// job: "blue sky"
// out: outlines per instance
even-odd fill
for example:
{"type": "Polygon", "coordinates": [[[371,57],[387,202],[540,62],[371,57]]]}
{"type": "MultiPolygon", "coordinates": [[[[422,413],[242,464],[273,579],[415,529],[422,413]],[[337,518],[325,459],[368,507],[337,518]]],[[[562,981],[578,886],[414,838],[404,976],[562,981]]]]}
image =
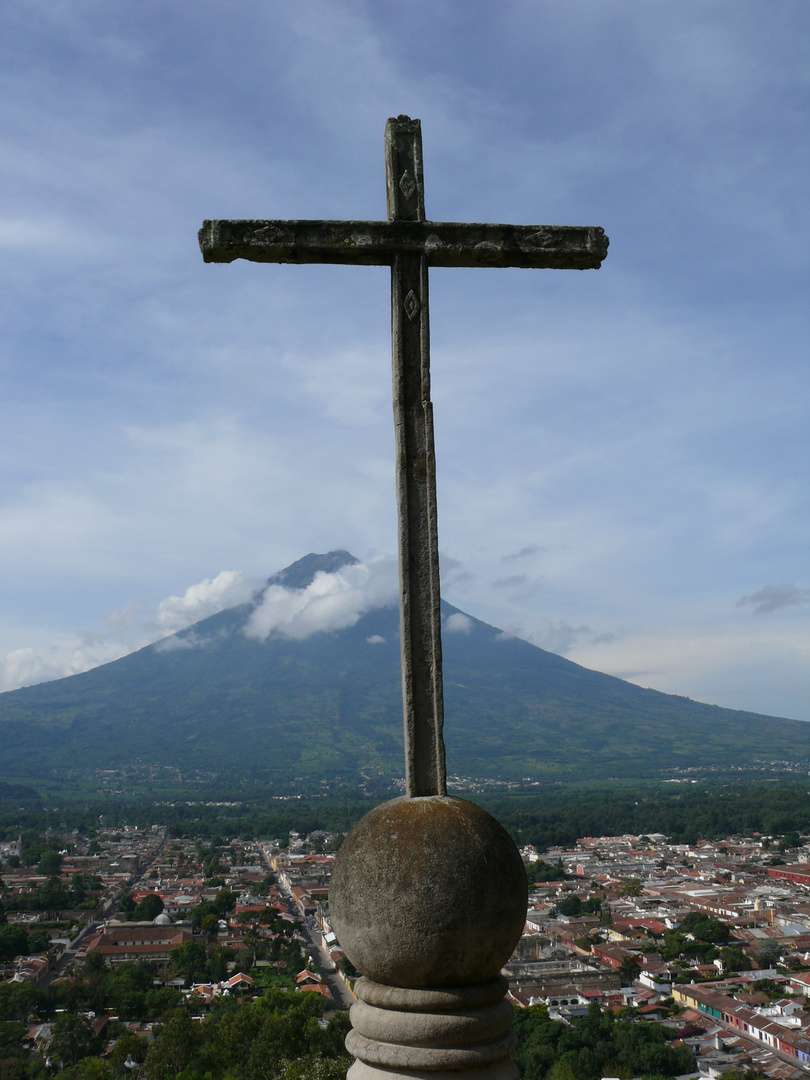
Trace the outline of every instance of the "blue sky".
{"type": "Polygon", "coordinates": [[[345,547],[367,562],[375,603],[395,552],[388,275],[383,268],[203,265],[195,235],[204,217],[384,218],[383,130],[388,116],[404,113],[422,118],[429,219],[603,226],[612,242],[600,271],[441,270],[431,275],[432,359],[444,596],[469,613],[595,669],[708,702],[810,720],[808,425],[808,6],[805,0],[661,3],[619,0],[367,2],[10,0],[0,9],[0,381],[0,689],[56,677],[123,654],[245,595],[254,582],[308,552],[345,547]]]}

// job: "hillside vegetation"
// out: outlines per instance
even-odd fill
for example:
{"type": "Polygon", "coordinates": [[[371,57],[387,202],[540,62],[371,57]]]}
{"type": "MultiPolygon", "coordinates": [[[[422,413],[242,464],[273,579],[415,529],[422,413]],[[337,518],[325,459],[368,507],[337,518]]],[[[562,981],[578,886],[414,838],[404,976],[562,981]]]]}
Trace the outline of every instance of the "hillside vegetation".
{"type": "MultiPolygon", "coordinates": [[[[299,640],[270,635],[263,643],[243,634],[251,604],[215,614],[169,640],[82,674],[0,695],[0,738],[3,744],[4,779],[22,782],[57,775],[87,776],[95,770],[126,770],[138,762],[172,769],[184,777],[263,782],[283,788],[298,781],[311,789],[321,781],[354,783],[362,776],[386,781],[403,774],[398,614],[394,607],[370,611],[352,627],[299,640]]],[[[693,768],[748,769],[776,761],[810,762],[810,724],[715,707],[646,689],[582,667],[467,616],[464,632],[446,632],[443,639],[448,772],[461,776],[518,781],[663,777],[693,768]]],[[[300,589],[323,564],[333,569],[345,552],[305,558],[270,580],[300,589]]],[[[443,616],[461,613],[445,602],[443,616]]]]}

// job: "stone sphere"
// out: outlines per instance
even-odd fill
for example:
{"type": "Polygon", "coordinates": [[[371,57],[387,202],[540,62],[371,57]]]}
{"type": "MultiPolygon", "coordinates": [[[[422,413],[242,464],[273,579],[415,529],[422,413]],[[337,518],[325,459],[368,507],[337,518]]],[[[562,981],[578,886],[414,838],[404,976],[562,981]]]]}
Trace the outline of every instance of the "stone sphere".
{"type": "Polygon", "coordinates": [[[490,815],[470,802],[445,796],[399,798],[373,809],[349,832],[337,856],[331,881],[329,901],[332,923],[342,949],[361,972],[377,983],[413,989],[471,985],[494,978],[511,955],[524,928],[528,893],[526,873],[517,848],[505,829],[490,815]]]}

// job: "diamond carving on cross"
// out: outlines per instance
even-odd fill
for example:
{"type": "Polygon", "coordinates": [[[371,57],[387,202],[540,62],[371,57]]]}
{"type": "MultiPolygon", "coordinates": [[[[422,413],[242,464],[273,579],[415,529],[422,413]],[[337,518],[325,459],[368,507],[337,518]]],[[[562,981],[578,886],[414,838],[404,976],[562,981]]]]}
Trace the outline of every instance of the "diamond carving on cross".
{"type": "Polygon", "coordinates": [[[240,258],[258,262],[384,265],[391,266],[393,399],[396,450],[401,648],[407,796],[446,795],[439,569],[433,417],[430,397],[428,267],[511,267],[569,269],[598,269],[607,253],[608,239],[600,227],[443,223],[426,221],[420,120],[401,116],[388,120],[385,135],[387,221],[249,220],[206,220],[198,236],[205,262],[228,263],[240,258]]]}

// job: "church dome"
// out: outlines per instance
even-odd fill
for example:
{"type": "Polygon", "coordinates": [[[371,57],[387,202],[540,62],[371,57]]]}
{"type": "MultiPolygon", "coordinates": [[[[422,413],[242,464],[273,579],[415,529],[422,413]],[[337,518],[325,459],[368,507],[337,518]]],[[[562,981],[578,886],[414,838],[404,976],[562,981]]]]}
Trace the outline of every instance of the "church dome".
{"type": "Polygon", "coordinates": [[[169,915],[164,911],[157,915],[153,920],[153,925],[171,925],[173,921],[169,915]]]}

